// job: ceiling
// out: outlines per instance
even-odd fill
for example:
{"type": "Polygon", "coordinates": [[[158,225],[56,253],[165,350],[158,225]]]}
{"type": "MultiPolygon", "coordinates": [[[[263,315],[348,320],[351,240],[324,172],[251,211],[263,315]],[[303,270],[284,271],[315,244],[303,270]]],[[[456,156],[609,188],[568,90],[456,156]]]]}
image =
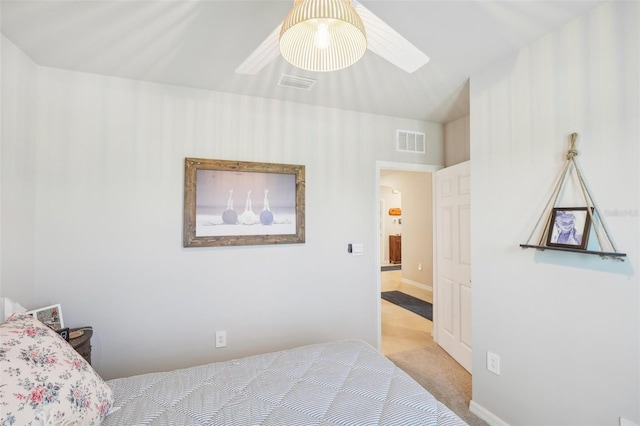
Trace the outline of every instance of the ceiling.
{"type": "Polygon", "coordinates": [[[235,70],[282,21],[293,4],[293,0],[261,1],[226,0],[198,1],[89,1],[83,0],[63,1],[0,0],[1,32],[39,65],[147,81],[393,116],[444,123],[469,114],[469,76],[490,62],[538,38],[602,3],[602,0],[498,1],[476,0],[360,0],[363,5],[430,57],[430,62],[410,75],[368,50],[360,61],[348,69],[327,73],[315,73],[296,69],[279,56],[255,75],[236,75],[235,70]],[[276,85],[282,73],[318,80],[311,91],[302,91],[276,85]]]}

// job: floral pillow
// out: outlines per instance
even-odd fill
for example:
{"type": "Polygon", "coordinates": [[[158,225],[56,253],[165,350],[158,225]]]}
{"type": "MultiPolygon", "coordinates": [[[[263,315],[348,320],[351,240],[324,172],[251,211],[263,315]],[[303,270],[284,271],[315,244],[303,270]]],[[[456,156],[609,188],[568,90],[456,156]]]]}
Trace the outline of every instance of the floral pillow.
{"type": "Polygon", "coordinates": [[[83,425],[93,425],[98,426],[107,414],[112,404],[112,391],[86,361],[63,339],[54,331],[28,314],[16,314],[0,325],[0,425],[28,426],[33,425],[58,425],[63,426],[83,425]]]}

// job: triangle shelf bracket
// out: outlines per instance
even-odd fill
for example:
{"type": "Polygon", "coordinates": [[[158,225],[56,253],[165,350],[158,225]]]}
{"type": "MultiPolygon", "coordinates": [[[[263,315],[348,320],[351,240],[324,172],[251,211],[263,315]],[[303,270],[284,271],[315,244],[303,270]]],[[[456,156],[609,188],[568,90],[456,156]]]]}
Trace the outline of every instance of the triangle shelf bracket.
{"type": "Polygon", "coordinates": [[[524,249],[533,248],[540,250],[554,250],[598,255],[604,258],[610,258],[623,261],[627,254],[618,251],[608,229],[603,216],[594,198],[585,183],[584,174],[577,160],[578,152],[576,148],[578,133],[571,133],[570,138],[570,147],[567,152],[564,167],[549,199],[530,235],[526,243],[519,246],[524,249]],[[575,173],[586,205],[586,210],[597,239],[600,250],[587,250],[575,248],[548,246],[545,242],[545,237],[548,233],[552,225],[551,215],[561,192],[567,177],[572,171],[575,173]],[[534,234],[544,220],[546,220],[537,242],[534,241],[534,234]],[[596,216],[599,220],[595,220],[596,216]]]}

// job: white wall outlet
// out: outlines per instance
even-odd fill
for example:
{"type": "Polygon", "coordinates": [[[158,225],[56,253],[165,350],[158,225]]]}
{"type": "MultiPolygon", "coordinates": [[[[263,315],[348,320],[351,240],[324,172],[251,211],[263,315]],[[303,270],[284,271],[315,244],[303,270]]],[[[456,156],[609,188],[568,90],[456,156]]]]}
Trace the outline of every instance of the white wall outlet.
{"type": "Polygon", "coordinates": [[[487,353],[487,369],[497,375],[500,375],[500,357],[496,354],[489,351],[487,353]]]}
{"type": "Polygon", "coordinates": [[[417,266],[418,271],[422,271],[423,266],[422,263],[418,263],[418,268],[417,266]]]}
{"type": "Polygon", "coordinates": [[[226,347],[227,344],[227,340],[226,331],[216,331],[215,336],[215,347],[218,348],[226,347]]]}
{"type": "Polygon", "coordinates": [[[354,243],[352,246],[352,255],[363,255],[363,244],[361,243],[354,243]]]}

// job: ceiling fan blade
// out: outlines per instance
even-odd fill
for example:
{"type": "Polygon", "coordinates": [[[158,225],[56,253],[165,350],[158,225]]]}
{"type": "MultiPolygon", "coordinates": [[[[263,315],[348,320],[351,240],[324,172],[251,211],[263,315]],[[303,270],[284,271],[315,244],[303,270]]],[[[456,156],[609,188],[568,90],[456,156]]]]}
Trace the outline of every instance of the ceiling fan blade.
{"type": "Polygon", "coordinates": [[[367,48],[388,61],[407,72],[412,73],[429,62],[430,58],[379,18],[363,6],[356,0],[352,0],[351,3],[361,18],[365,28],[367,40],[367,48]]]}
{"type": "Polygon", "coordinates": [[[278,56],[280,55],[279,44],[279,36],[282,24],[280,24],[249,56],[235,71],[236,73],[243,74],[247,74],[251,75],[256,74],[270,62],[278,56]]]}

